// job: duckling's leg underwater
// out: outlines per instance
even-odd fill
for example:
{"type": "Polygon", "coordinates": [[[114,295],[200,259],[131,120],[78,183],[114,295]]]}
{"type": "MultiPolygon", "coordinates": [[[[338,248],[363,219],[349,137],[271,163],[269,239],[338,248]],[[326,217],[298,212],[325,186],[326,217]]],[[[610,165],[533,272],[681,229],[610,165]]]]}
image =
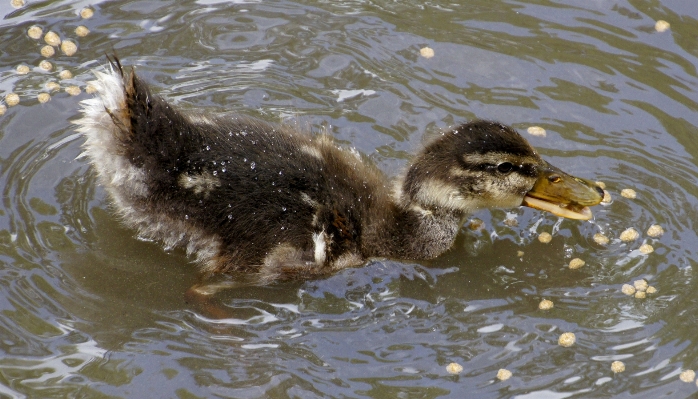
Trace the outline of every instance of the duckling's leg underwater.
{"type": "Polygon", "coordinates": [[[370,258],[427,259],[440,255],[451,246],[467,214],[482,208],[509,208],[525,205],[573,219],[591,219],[590,206],[600,203],[603,192],[590,181],[573,177],[547,164],[515,130],[496,122],[476,121],[451,128],[419,151],[401,178],[391,184],[379,170],[354,152],[337,147],[328,136],[303,134],[288,128],[241,116],[214,117],[198,113],[181,113],[152,92],[133,70],[127,73],[115,57],[106,70],[95,72],[98,97],[82,101],[82,118],[75,122],[85,139],[84,152],[113,201],[114,208],[125,224],[138,230],[140,235],[163,242],[166,247],[184,247],[195,259],[204,274],[232,273],[253,284],[264,284],[279,279],[301,279],[328,274],[343,268],[363,265],[370,258]]]}

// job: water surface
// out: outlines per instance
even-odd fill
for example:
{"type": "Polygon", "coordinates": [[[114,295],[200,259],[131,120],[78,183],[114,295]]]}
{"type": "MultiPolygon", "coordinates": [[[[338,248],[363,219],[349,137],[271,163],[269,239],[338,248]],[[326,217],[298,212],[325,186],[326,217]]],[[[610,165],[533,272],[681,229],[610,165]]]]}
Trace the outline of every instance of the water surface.
{"type": "Polygon", "coordinates": [[[395,2],[390,1],[274,2],[200,0],[196,1],[32,2],[17,10],[5,2],[0,8],[0,92],[18,92],[22,101],[0,117],[0,397],[28,397],[443,398],[689,397],[698,395],[698,387],[677,377],[683,369],[698,369],[698,283],[695,277],[698,242],[693,220],[698,220],[697,126],[698,122],[698,9],[692,1],[541,1],[395,2]],[[226,291],[215,300],[228,317],[219,320],[184,300],[184,291],[199,280],[195,269],[180,249],[167,251],[120,225],[86,161],[79,158],[81,140],[72,129],[91,69],[105,66],[105,54],[115,51],[162,95],[183,109],[207,108],[215,112],[237,112],[314,131],[327,129],[342,145],[360,150],[389,175],[396,175],[427,136],[453,124],[477,118],[495,119],[518,128],[549,162],[577,175],[605,182],[614,202],[596,208],[593,222],[564,220],[529,209],[486,211],[472,216],[484,221],[484,230],[463,229],[453,249],[435,261],[416,263],[379,261],[320,280],[226,291]],[[52,56],[53,72],[39,69],[41,41],[26,36],[33,24],[77,42],[78,54],[52,56]],[[52,91],[52,100],[42,105],[35,99],[49,80],[83,88],[79,97],[52,91]],[[659,291],[642,300],[622,294],[621,285],[644,278],[659,291]],[[578,342],[568,349],[556,345],[562,332],[575,332],[578,342]],[[631,226],[641,232],[637,241],[621,242],[620,233],[631,226]],[[645,233],[652,224],[662,225],[666,234],[654,239],[645,233]],[[545,127],[546,138],[527,135],[528,126],[545,127]],[[459,375],[450,375],[445,368],[454,361],[464,367],[459,375]],[[667,20],[672,27],[663,33],[654,29],[656,20],[667,20]],[[565,266],[577,256],[587,264],[573,271],[565,266]],[[599,246],[591,237],[600,231],[612,240],[599,246]],[[542,298],[555,302],[552,311],[537,310],[542,298]],[[514,373],[506,382],[495,377],[501,367],[514,373]],[[614,375],[609,365],[623,360],[626,370],[614,375]],[[541,231],[554,235],[549,245],[536,240],[541,231]],[[94,17],[82,20],[78,12],[89,5],[94,17]],[[635,200],[619,195],[625,187],[637,191],[635,200]],[[78,24],[91,30],[85,38],[73,33],[78,24]],[[32,69],[26,76],[15,72],[20,63],[32,69]],[[420,56],[423,47],[434,49],[433,59],[420,56]],[[72,71],[73,79],[59,80],[60,70],[72,71]],[[641,244],[652,244],[654,253],[640,253],[641,244]]]}

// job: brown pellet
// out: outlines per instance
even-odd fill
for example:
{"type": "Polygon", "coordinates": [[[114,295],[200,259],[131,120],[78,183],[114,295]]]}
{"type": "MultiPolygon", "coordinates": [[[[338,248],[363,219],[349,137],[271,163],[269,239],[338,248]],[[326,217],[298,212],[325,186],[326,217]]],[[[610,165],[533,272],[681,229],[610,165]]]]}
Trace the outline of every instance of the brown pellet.
{"type": "Polygon", "coordinates": [[[654,238],[659,237],[664,234],[664,229],[659,225],[653,225],[649,227],[647,231],[647,235],[654,238]]]}
{"type": "Polygon", "coordinates": [[[611,370],[615,373],[619,373],[625,371],[625,366],[623,362],[619,361],[614,361],[611,365],[611,370]]]}
{"type": "Polygon", "coordinates": [[[83,19],[87,19],[91,18],[94,14],[94,12],[91,8],[87,7],[85,8],[84,8],[80,11],[80,15],[83,19]]]}
{"type": "Polygon", "coordinates": [[[542,232],[538,237],[538,240],[542,243],[547,243],[551,242],[552,238],[552,236],[551,234],[546,232],[542,232]]]}
{"type": "Polygon", "coordinates": [[[569,268],[575,270],[573,269],[578,269],[584,266],[585,265],[585,261],[579,258],[575,258],[571,260],[569,264],[569,268]]]}
{"type": "Polygon", "coordinates": [[[61,45],[61,49],[65,55],[70,56],[74,55],[77,51],[77,46],[74,42],[69,40],[65,40],[61,45]]]}
{"type": "Polygon", "coordinates": [[[628,228],[621,233],[619,239],[620,237],[621,241],[628,242],[636,240],[639,236],[639,233],[633,228],[628,228]]]}
{"type": "Polygon", "coordinates": [[[43,57],[49,58],[55,55],[55,49],[53,46],[49,45],[46,45],[41,48],[40,53],[43,57]]]}
{"type": "Polygon", "coordinates": [[[81,89],[77,86],[69,86],[65,88],[65,91],[72,96],[76,96],[80,94],[81,93],[81,89]]]}
{"type": "Polygon", "coordinates": [[[559,345],[565,347],[569,347],[573,346],[576,340],[575,334],[570,332],[568,332],[560,335],[558,342],[559,345]]]}
{"type": "Polygon", "coordinates": [[[513,376],[512,372],[506,369],[499,369],[496,376],[500,381],[504,381],[507,380],[513,376]]]}
{"type": "Polygon", "coordinates": [[[44,41],[49,45],[54,46],[59,46],[61,42],[61,40],[59,36],[54,32],[50,31],[49,30],[44,37],[44,41]]]}
{"type": "Polygon", "coordinates": [[[547,134],[545,129],[541,127],[537,126],[530,126],[527,130],[528,133],[533,136],[542,137],[546,137],[547,134]]]}
{"type": "Polygon", "coordinates": [[[446,369],[449,374],[458,374],[462,372],[463,371],[463,367],[459,364],[454,362],[447,365],[446,369]]]}
{"type": "Polygon", "coordinates": [[[420,49],[420,55],[423,57],[428,59],[434,57],[435,54],[433,49],[428,47],[423,47],[425,48],[420,49]]]}
{"type": "Polygon", "coordinates": [[[88,35],[90,31],[89,30],[87,27],[81,25],[81,26],[76,27],[75,31],[76,35],[80,37],[84,37],[88,35]]]}
{"type": "Polygon", "coordinates": [[[18,94],[11,92],[12,93],[8,93],[5,97],[5,102],[8,107],[11,107],[16,105],[20,103],[20,98],[18,94]]]}
{"type": "Polygon", "coordinates": [[[593,239],[597,244],[602,245],[607,245],[610,241],[608,237],[601,233],[596,233],[593,237],[593,239]]]}
{"type": "Polygon", "coordinates": [[[40,26],[34,25],[28,29],[27,33],[30,38],[37,40],[41,38],[43,34],[43,30],[40,26]]]}

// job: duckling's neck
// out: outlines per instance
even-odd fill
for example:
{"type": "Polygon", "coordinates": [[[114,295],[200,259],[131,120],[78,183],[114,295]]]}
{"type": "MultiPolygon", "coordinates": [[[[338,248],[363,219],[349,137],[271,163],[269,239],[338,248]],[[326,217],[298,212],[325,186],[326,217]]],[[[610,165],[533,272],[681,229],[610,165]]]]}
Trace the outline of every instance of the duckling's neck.
{"type": "Polygon", "coordinates": [[[372,257],[385,257],[397,259],[432,259],[442,254],[451,247],[466,216],[466,212],[440,207],[423,206],[402,196],[393,199],[392,209],[388,218],[378,222],[381,226],[369,230],[375,232],[375,236],[368,236],[364,244],[368,249],[372,257]]]}
{"type": "Polygon", "coordinates": [[[465,215],[461,212],[441,209],[426,209],[416,204],[411,204],[408,208],[402,210],[397,226],[404,236],[404,249],[405,253],[402,257],[406,259],[430,259],[440,255],[451,247],[462,224],[465,215]]]}

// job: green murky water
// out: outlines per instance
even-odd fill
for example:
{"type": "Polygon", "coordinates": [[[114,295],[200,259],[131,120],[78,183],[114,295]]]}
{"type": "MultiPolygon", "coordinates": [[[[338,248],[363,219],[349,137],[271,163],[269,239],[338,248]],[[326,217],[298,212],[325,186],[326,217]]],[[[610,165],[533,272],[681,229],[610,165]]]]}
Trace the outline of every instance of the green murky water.
{"type": "Polygon", "coordinates": [[[693,220],[698,220],[698,9],[693,1],[541,1],[397,2],[389,1],[295,2],[214,1],[31,1],[17,10],[6,0],[0,7],[0,93],[19,93],[21,104],[8,108],[0,123],[0,397],[439,398],[689,397],[698,395],[696,383],[679,380],[681,370],[698,368],[698,283],[696,276],[698,241],[693,220]],[[396,175],[427,135],[452,124],[476,118],[497,119],[524,132],[530,125],[546,128],[547,137],[526,136],[548,161],[574,174],[605,182],[614,202],[596,208],[594,222],[563,221],[530,209],[484,212],[472,215],[484,221],[485,230],[463,229],[453,250],[431,263],[376,262],[320,280],[224,292],[216,300],[230,318],[212,319],[185,302],[183,292],[197,281],[197,273],[180,250],[167,252],[120,226],[86,161],[78,158],[81,141],[71,126],[92,69],[105,65],[105,54],[114,51],[177,106],[235,112],[316,129],[326,127],[340,142],[369,155],[387,174],[396,175]],[[39,69],[41,42],[26,35],[34,24],[79,44],[75,56],[54,55],[52,72],[39,69]],[[644,278],[659,291],[642,300],[622,294],[621,285],[644,278]],[[36,100],[49,80],[62,86],[45,105],[36,100]],[[574,332],[578,342],[568,349],[556,345],[561,332],[574,332]],[[618,237],[630,226],[640,231],[640,238],[624,244],[618,237]],[[652,224],[662,225],[666,234],[653,239],[645,233],[652,224]],[[565,266],[577,256],[587,262],[580,270],[570,270],[565,266]],[[612,239],[608,245],[597,245],[591,237],[600,232],[612,239]],[[454,361],[464,367],[459,375],[450,375],[445,368],[454,361]],[[514,373],[506,382],[495,377],[501,367],[514,373]],[[537,310],[543,298],[554,301],[553,310],[537,310]],[[541,231],[554,235],[549,245],[536,240],[541,231]],[[72,84],[84,89],[78,97],[63,91],[72,84]],[[654,29],[657,19],[672,25],[665,33],[654,29]],[[614,375],[610,364],[624,361],[625,371],[614,375]],[[637,190],[635,200],[619,195],[624,188],[637,190]],[[81,20],[79,12],[89,5],[94,17],[81,20]],[[419,56],[423,46],[435,50],[432,59],[419,56]],[[73,31],[82,24],[91,32],[82,38],[73,31]],[[75,77],[61,81],[59,71],[68,69],[75,77]],[[643,243],[654,246],[650,255],[638,250],[643,243]],[[29,65],[29,74],[17,74],[18,65],[29,65]]]}

